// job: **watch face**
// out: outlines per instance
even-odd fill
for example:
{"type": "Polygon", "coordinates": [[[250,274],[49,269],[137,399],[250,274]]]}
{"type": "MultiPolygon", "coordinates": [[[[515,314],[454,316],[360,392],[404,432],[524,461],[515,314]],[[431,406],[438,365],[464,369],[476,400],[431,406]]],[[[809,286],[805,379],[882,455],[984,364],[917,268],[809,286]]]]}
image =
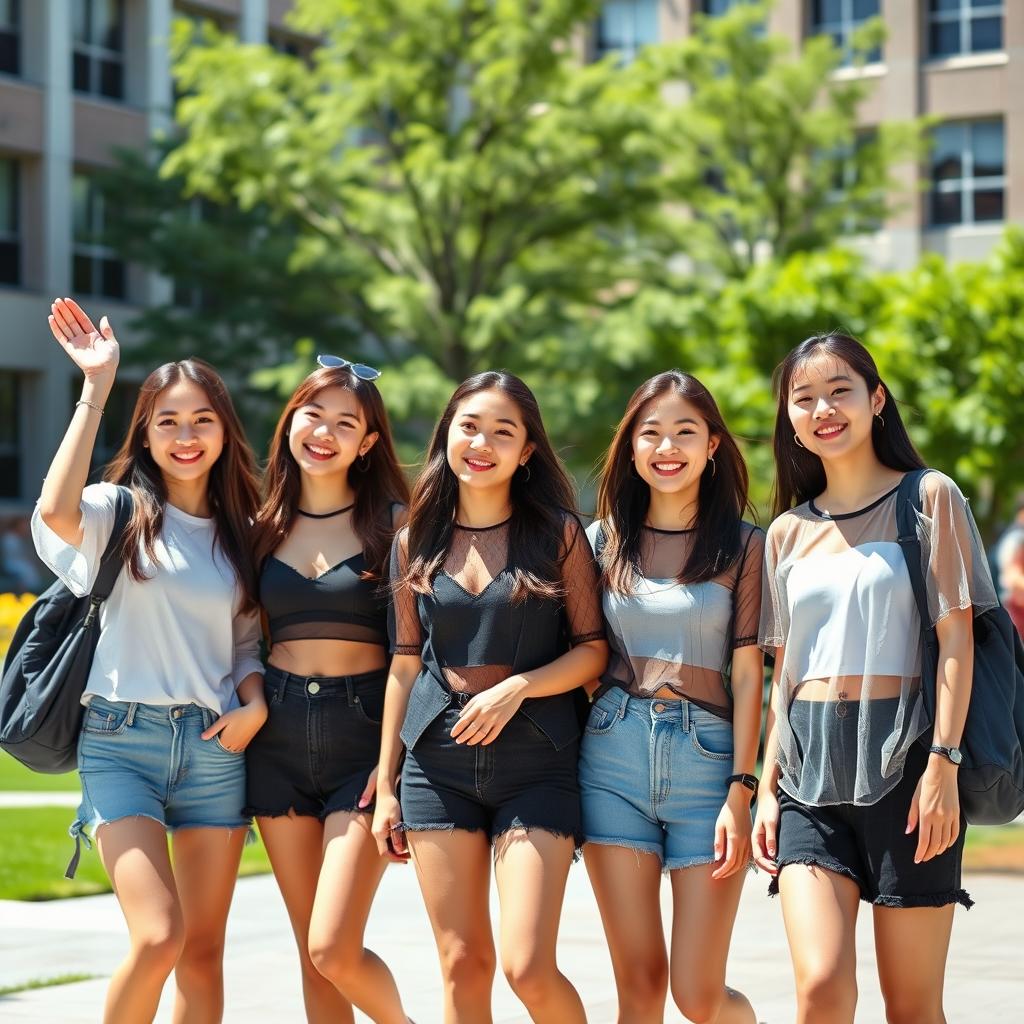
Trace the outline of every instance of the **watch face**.
{"type": "Polygon", "coordinates": [[[959,749],[955,748],[950,748],[948,752],[949,759],[953,764],[958,765],[962,763],[962,755],[959,749]]]}

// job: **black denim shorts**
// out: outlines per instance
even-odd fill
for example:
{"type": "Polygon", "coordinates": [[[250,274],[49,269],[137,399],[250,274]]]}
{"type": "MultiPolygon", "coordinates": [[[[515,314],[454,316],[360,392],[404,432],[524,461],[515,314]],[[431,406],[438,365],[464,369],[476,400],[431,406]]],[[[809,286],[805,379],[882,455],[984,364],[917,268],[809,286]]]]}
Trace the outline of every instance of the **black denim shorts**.
{"type": "Polygon", "coordinates": [[[270,666],[267,670],[264,684],[269,713],[268,720],[246,749],[247,787],[246,815],[274,817],[293,813],[323,819],[333,812],[361,810],[372,814],[373,803],[359,809],[358,800],[379,757],[386,670],[381,669],[359,675],[331,677],[293,675],[270,666]]]}
{"type": "Polygon", "coordinates": [[[578,848],[582,841],[580,799],[577,778],[578,740],[559,750],[524,714],[516,713],[491,745],[459,744],[449,735],[470,695],[455,692],[451,705],[432,721],[406,756],[401,777],[400,801],[404,828],[411,831],[452,830],[485,831],[492,840],[513,829],[540,830],[572,838],[578,848]]]}
{"type": "MultiPolygon", "coordinates": [[[[779,799],[781,813],[777,839],[777,861],[781,869],[790,864],[814,865],[849,878],[858,885],[862,901],[885,907],[942,907],[956,902],[969,909],[974,903],[961,885],[961,864],[967,821],[961,820],[958,838],[952,846],[938,856],[919,864],[913,863],[919,837],[916,829],[908,836],[905,831],[912,799],[929,755],[918,741],[909,748],[901,781],[892,790],[872,805],[841,804],[826,806],[806,806],[780,790],[779,799]]],[[[778,875],[769,885],[769,895],[778,894],[778,875]]],[[[855,723],[856,715],[847,719],[855,723]]]]}

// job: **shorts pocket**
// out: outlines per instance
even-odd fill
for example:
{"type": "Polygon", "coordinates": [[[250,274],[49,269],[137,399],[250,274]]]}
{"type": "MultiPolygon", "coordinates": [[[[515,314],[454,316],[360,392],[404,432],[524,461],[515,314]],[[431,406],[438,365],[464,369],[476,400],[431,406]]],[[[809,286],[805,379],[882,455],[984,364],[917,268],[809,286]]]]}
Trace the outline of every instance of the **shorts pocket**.
{"type": "Polygon", "coordinates": [[[232,750],[226,747],[221,740],[219,735],[215,735],[214,740],[217,747],[223,752],[228,755],[238,757],[244,755],[244,750],[236,751],[237,750],[232,750]]]}
{"type": "Polygon", "coordinates": [[[732,724],[726,720],[718,719],[708,713],[708,715],[690,719],[690,734],[692,743],[698,754],[705,758],[716,761],[725,761],[732,758],[734,751],[734,745],[732,724]]]}
{"type": "Polygon", "coordinates": [[[605,698],[602,697],[595,701],[589,713],[585,728],[586,735],[603,735],[611,732],[620,718],[618,700],[610,707],[604,705],[605,698]]]}
{"type": "Polygon", "coordinates": [[[97,707],[91,705],[87,707],[83,720],[83,732],[105,735],[115,735],[123,733],[128,725],[129,712],[131,705],[126,702],[123,706],[97,707]]]}
{"type": "Polygon", "coordinates": [[[369,724],[379,727],[382,723],[383,705],[383,694],[378,697],[372,695],[365,699],[359,695],[355,695],[353,707],[356,713],[369,724]]]}

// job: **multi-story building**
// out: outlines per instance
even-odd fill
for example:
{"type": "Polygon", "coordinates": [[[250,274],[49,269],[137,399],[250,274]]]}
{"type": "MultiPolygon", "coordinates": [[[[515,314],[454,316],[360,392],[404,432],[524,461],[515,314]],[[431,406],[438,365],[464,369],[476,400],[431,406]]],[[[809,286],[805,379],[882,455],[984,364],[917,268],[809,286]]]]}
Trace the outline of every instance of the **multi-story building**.
{"type": "MultiPolygon", "coordinates": [[[[96,240],[105,219],[102,199],[90,183],[90,174],[111,161],[116,147],[142,147],[149,135],[168,127],[173,97],[167,41],[174,16],[209,17],[251,43],[266,41],[293,52],[310,44],[290,35],[282,20],[292,0],[0,0],[0,467],[0,516],[26,511],[66,425],[78,374],[50,337],[45,319],[52,296],[72,294],[124,325],[133,309],[166,295],[169,284],[126,265],[96,240]]],[[[913,197],[871,241],[871,253],[884,265],[909,266],[925,251],[936,251],[956,259],[981,257],[998,237],[1006,220],[1024,221],[1024,0],[777,0],[768,29],[791,38],[796,45],[814,33],[829,33],[844,47],[863,20],[880,13],[889,31],[885,43],[869,65],[838,72],[867,77],[877,84],[861,113],[865,130],[885,120],[906,120],[926,113],[940,119],[930,166],[908,169],[907,190],[913,197]],[[921,175],[932,184],[918,195],[913,189],[921,175]]],[[[609,0],[604,6],[590,42],[591,55],[686,37],[698,14],[719,15],[741,0],[609,0]]],[[[127,383],[113,396],[100,439],[99,460],[109,454],[123,427],[135,388],[127,383]]],[[[131,342],[123,325],[118,335],[131,342]]]]}

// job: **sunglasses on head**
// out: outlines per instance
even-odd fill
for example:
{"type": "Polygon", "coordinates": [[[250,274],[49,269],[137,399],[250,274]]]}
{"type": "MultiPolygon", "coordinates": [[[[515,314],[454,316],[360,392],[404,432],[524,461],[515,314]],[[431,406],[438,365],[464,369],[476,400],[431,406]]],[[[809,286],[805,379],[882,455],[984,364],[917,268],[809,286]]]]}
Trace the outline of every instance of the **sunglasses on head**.
{"type": "Polygon", "coordinates": [[[316,361],[319,366],[325,368],[337,368],[341,369],[348,368],[358,378],[365,381],[373,381],[381,376],[381,371],[366,364],[352,362],[339,356],[328,354],[317,354],[316,361]]]}

